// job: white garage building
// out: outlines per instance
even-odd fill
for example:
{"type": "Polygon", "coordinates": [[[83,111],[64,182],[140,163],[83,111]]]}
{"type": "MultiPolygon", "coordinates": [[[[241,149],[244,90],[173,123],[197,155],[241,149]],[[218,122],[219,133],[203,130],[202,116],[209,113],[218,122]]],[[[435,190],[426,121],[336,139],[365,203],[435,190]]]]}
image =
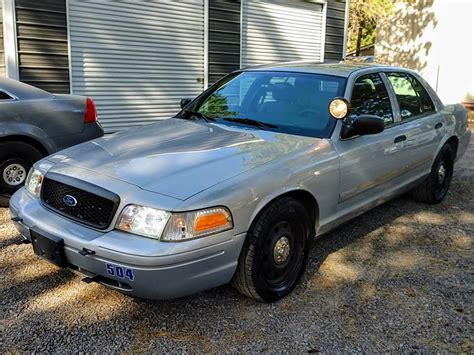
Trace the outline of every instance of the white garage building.
{"type": "Polygon", "coordinates": [[[169,117],[178,111],[180,98],[195,96],[210,84],[229,72],[242,67],[278,61],[340,59],[344,56],[347,21],[347,4],[345,0],[286,1],[254,0],[231,1],[211,0],[159,1],[109,0],[0,0],[3,32],[0,38],[0,75],[20,80],[56,93],[70,93],[88,96],[94,99],[99,112],[99,119],[108,133],[169,117]]]}

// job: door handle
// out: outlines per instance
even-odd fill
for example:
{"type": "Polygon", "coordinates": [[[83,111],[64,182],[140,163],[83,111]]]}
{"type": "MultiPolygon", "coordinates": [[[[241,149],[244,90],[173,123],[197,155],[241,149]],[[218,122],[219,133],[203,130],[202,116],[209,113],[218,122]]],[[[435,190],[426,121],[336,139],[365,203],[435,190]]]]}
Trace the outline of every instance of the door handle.
{"type": "Polygon", "coordinates": [[[404,141],[408,138],[404,135],[399,135],[401,136],[397,136],[394,140],[394,143],[399,143],[404,141]]]}
{"type": "Polygon", "coordinates": [[[444,124],[440,122],[438,123],[433,127],[436,129],[440,129],[443,125],[444,124]]]}

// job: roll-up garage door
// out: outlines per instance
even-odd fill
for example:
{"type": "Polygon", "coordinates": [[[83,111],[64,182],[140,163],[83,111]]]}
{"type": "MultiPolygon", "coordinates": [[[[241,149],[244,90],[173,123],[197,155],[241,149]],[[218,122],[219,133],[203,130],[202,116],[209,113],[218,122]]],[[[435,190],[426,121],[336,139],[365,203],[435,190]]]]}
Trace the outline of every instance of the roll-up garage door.
{"type": "Polygon", "coordinates": [[[323,42],[323,5],[318,3],[306,1],[268,1],[244,0],[243,4],[242,25],[242,67],[281,61],[306,60],[322,60],[323,42]]]}
{"type": "Polygon", "coordinates": [[[204,67],[204,7],[203,0],[137,2],[132,0],[114,1],[99,1],[69,0],[69,19],[72,73],[72,90],[74,94],[85,95],[94,99],[99,115],[99,119],[107,132],[112,132],[150,123],[157,120],[167,118],[178,112],[180,99],[184,97],[194,97],[203,90],[204,67]]]}

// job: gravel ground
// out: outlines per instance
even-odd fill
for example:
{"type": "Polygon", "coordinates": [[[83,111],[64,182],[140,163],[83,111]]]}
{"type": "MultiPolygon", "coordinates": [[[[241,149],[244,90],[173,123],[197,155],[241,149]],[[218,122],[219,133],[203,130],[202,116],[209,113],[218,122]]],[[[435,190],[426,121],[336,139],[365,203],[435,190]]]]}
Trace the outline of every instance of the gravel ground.
{"type": "Polygon", "coordinates": [[[293,294],[276,304],[260,304],[241,296],[228,285],[183,299],[157,302],[133,299],[96,284],[84,284],[78,275],[66,270],[60,270],[34,256],[30,245],[15,245],[18,235],[10,222],[7,209],[0,209],[0,353],[29,351],[50,352],[92,351],[109,352],[165,352],[296,351],[319,352],[349,351],[353,352],[394,351],[412,352],[427,351],[474,352],[473,306],[474,286],[473,240],[474,232],[474,141],[468,153],[457,165],[451,190],[446,201],[441,205],[427,206],[402,197],[379,207],[357,218],[318,241],[313,248],[306,274],[293,294]]]}

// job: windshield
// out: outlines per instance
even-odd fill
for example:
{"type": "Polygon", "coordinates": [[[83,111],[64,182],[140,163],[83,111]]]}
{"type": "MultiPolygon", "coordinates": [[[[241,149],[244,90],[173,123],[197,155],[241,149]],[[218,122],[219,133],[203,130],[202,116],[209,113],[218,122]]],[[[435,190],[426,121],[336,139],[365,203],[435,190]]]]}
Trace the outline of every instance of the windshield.
{"type": "Polygon", "coordinates": [[[342,96],[345,88],[345,79],[334,76],[304,73],[249,71],[230,75],[199,97],[190,105],[186,108],[188,112],[194,112],[196,116],[214,121],[220,124],[234,125],[239,124],[251,126],[257,128],[299,135],[318,137],[329,137],[337,120],[332,119],[328,111],[329,102],[335,97],[342,96]]]}

